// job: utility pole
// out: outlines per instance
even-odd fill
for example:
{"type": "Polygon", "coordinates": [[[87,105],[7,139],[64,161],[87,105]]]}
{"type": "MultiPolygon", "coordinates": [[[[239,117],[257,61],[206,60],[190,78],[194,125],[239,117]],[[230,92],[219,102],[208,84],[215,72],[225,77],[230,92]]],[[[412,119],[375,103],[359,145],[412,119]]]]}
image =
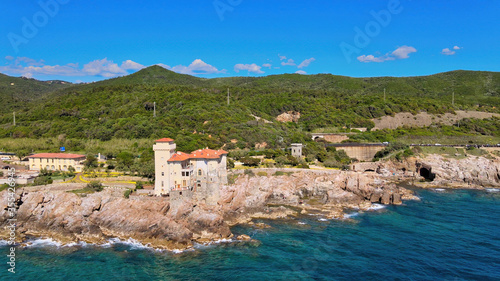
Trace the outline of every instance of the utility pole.
{"type": "Polygon", "coordinates": [[[14,110],[13,115],[13,126],[16,126],[15,112],[14,110]]]}
{"type": "Polygon", "coordinates": [[[454,90],[452,93],[452,106],[454,106],[454,102],[455,96],[454,98],[455,94],[454,96],[454,90]]]}
{"type": "Polygon", "coordinates": [[[227,93],[227,104],[229,107],[230,103],[230,93],[229,88],[228,86],[227,93]]]}
{"type": "Polygon", "coordinates": [[[154,116],[152,117],[156,118],[156,102],[154,102],[154,116]]]}
{"type": "Polygon", "coordinates": [[[384,104],[386,101],[386,90],[384,87],[384,104]]]}

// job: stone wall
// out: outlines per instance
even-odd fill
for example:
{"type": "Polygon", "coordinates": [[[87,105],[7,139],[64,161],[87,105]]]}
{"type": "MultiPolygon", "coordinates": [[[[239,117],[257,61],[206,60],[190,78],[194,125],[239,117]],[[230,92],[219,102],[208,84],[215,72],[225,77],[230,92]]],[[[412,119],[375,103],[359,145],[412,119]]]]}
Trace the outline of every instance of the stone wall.
{"type": "Polygon", "coordinates": [[[360,161],[371,161],[374,157],[377,152],[385,148],[386,147],[384,145],[376,146],[371,145],[373,146],[353,146],[337,147],[338,150],[344,150],[349,157],[354,158],[360,161]]]}

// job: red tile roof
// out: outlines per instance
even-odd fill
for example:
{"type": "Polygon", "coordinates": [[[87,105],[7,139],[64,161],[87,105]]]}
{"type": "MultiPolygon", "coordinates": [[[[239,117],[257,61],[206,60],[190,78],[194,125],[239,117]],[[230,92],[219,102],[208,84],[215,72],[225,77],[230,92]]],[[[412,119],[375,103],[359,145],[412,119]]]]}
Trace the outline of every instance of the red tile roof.
{"type": "Polygon", "coordinates": [[[228,154],[228,152],[224,150],[220,149],[222,150],[218,150],[216,151],[220,153],[218,154],[228,154]]]}
{"type": "Polygon", "coordinates": [[[182,152],[177,152],[173,155],[171,157],[168,161],[168,162],[172,162],[183,161],[190,159],[218,159],[222,157],[220,156],[229,153],[223,150],[214,150],[210,149],[206,148],[208,149],[202,149],[194,151],[193,152],[189,154],[182,152]]]}
{"type": "Polygon", "coordinates": [[[193,159],[216,159],[220,158],[223,154],[227,154],[227,152],[223,150],[218,150],[216,151],[211,149],[205,148],[207,149],[202,149],[194,151],[190,154],[190,158],[193,159]]]}
{"type": "Polygon", "coordinates": [[[159,139],[154,142],[173,142],[174,140],[170,138],[161,138],[163,139],[159,139]]]}
{"type": "Polygon", "coordinates": [[[190,159],[190,155],[186,153],[182,152],[176,152],[175,154],[171,156],[171,158],[167,161],[169,162],[173,162],[184,161],[190,159]]]}
{"type": "Polygon", "coordinates": [[[38,153],[40,154],[36,154],[28,156],[28,158],[46,158],[65,159],[73,159],[84,158],[87,156],[83,155],[74,154],[58,153],[38,153]]]}

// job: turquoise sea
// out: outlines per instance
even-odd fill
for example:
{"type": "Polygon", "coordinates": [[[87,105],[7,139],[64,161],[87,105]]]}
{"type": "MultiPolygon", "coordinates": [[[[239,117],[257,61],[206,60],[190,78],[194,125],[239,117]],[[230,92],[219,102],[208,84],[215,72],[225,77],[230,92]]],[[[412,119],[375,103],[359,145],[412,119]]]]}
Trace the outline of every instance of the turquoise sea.
{"type": "Polygon", "coordinates": [[[416,190],[421,200],[408,202],[401,206],[392,206],[368,212],[351,211],[349,220],[325,220],[320,217],[306,215],[297,219],[274,221],[263,221],[273,228],[260,229],[244,226],[233,227],[234,234],[248,234],[261,243],[224,242],[207,246],[198,246],[196,250],[180,253],[160,252],[131,243],[116,242],[102,246],[80,245],[69,247],[59,247],[45,240],[36,240],[33,246],[17,250],[16,274],[7,272],[7,246],[0,246],[4,261],[0,275],[0,280],[221,280],[500,280],[500,189],[490,189],[486,191],[464,190],[416,190]]]}

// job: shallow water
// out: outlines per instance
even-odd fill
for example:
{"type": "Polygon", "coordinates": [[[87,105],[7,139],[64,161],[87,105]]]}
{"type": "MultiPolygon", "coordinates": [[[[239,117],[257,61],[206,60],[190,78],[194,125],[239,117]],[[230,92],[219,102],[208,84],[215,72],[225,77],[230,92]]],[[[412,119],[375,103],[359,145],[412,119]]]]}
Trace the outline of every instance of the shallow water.
{"type": "Polygon", "coordinates": [[[500,191],[453,190],[416,190],[422,201],[407,202],[403,206],[376,207],[370,211],[351,210],[344,220],[329,220],[316,216],[304,216],[291,220],[263,221],[273,227],[266,229],[256,229],[245,226],[239,226],[232,229],[235,234],[246,233],[261,243],[227,242],[206,246],[198,245],[195,250],[178,253],[151,250],[133,241],[122,241],[114,240],[105,245],[97,246],[81,244],[70,247],[61,247],[49,240],[39,240],[33,246],[17,250],[16,274],[7,273],[7,247],[0,246],[5,262],[0,274],[0,280],[500,280],[500,191]]]}

